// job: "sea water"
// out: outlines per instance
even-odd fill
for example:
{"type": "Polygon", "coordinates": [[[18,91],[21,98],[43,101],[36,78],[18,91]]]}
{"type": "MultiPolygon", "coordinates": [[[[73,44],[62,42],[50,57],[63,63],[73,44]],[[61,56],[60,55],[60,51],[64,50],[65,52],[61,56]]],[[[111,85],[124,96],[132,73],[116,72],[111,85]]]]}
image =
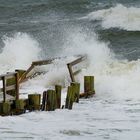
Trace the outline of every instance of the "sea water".
{"type": "Polygon", "coordinates": [[[83,79],[84,75],[95,75],[95,86],[96,94],[93,98],[87,99],[81,99],[79,104],[74,104],[73,110],[57,110],[53,112],[36,112],[28,113],[18,116],[0,117],[0,139],[47,139],[59,139],[64,140],[68,139],[75,140],[79,139],[102,140],[104,139],[115,140],[125,139],[130,140],[139,140],[140,124],[140,58],[140,2],[137,0],[129,0],[125,1],[119,0],[96,1],[90,0],[37,0],[9,1],[0,0],[0,75],[8,72],[12,72],[16,69],[26,69],[31,65],[32,61],[47,59],[55,57],[63,57],[63,59],[55,60],[54,63],[47,68],[47,73],[43,74],[20,85],[20,97],[24,98],[30,93],[36,92],[41,93],[49,88],[54,88],[55,83],[63,85],[62,103],[65,104],[66,87],[69,85],[70,79],[66,65],[69,62],[73,60],[75,55],[87,55],[87,65],[77,77],[77,81],[81,83],[81,91],[83,91],[83,79]]]}

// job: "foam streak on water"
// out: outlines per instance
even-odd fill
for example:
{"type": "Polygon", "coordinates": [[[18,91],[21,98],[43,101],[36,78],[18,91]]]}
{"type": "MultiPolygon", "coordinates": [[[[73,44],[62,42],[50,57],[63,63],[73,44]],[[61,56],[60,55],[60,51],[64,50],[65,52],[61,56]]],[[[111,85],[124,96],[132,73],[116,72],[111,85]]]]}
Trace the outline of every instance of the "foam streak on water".
{"type": "Polygon", "coordinates": [[[114,100],[101,100],[95,97],[95,99],[85,100],[80,100],[80,104],[74,104],[74,108],[70,111],[66,110],[57,110],[54,112],[38,112],[28,113],[20,116],[6,117],[0,117],[0,131],[1,139],[30,139],[47,139],[68,140],[66,139],[75,140],[80,139],[84,140],[86,139],[93,140],[94,137],[97,140],[101,140],[106,139],[113,140],[126,139],[130,140],[132,139],[139,140],[140,135],[139,133],[140,129],[139,124],[140,126],[140,120],[139,118],[140,112],[139,108],[140,106],[139,102],[129,101],[119,103],[121,102],[114,100]]]}

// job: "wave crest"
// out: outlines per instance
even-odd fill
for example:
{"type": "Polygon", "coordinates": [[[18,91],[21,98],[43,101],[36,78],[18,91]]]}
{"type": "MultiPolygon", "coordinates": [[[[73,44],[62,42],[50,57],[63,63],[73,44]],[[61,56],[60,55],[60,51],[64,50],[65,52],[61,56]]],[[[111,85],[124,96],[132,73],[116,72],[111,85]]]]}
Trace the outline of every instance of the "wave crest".
{"type": "Polygon", "coordinates": [[[113,28],[118,28],[130,31],[140,31],[140,8],[132,7],[126,7],[121,4],[118,4],[114,7],[112,7],[108,9],[99,10],[91,13],[87,15],[87,19],[88,18],[91,20],[99,20],[103,21],[101,23],[102,27],[106,29],[113,28]]]}

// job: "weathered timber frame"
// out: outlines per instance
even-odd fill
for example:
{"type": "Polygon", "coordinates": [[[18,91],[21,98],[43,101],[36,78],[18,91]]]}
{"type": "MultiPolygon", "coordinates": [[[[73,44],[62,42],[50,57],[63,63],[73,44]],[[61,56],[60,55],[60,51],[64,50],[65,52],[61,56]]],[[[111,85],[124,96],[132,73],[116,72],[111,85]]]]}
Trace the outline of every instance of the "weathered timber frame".
{"type": "Polygon", "coordinates": [[[13,73],[9,73],[4,75],[0,75],[0,79],[2,82],[2,86],[4,87],[0,88],[0,92],[3,92],[3,102],[7,101],[6,100],[6,95],[8,90],[9,91],[15,90],[15,98],[18,99],[19,99],[19,82],[18,81],[19,77],[17,72],[13,73]],[[11,85],[7,85],[7,80],[9,79],[13,79],[11,78],[15,78],[15,83],[11,85]]]}
{"type": "Polygon", "coordinates": [[[46,60],[36,61],[32,62],[31,66],[21,75],[19,79],[19,83],[23,82],[29,79],[30,78],[26,76],[32,71],[35,66],[39,66],[44,65],[51,64],[54,59],[48,59],[50,60],[46,60]]]}
{"type": "MultiPolygon", "coordinates": [[[[21,83],[29,79],[31,77],[29,76],[27,75],[32,71],[35,66],[47,65],[53,63],[53,62],[55,59],[59,59],[63,57],[58,58],[60,57],[57,58],[54,58],[46,60],[36,61],[32,62],[31,66],[19,77],[19,83],[21,83]]],[[[76,70],[78,71],[73,72],[72,67],[77,64],[85,60],[86,58],[86,56],[78,56],[80,57],[75,60],[67,64],[67,65],[70,75],[72,82],[75,82],[75,80],[74,76],[78,74],[81,70],[76,70]]],[[[63,58],[65,58],[64,56],[63,58]]]]}
{"type": "Polygon", "coordinates": [[[75,60],[67,64],[68,69],[69,71],[70,77],[72,82],[76,82],[75,79],[75,75],[77,75],[81,70],[80,69],[74,72],[72,68],[73,66],[78,64],[82,62],[86,59],[86,56],[80,56],[80,58],[78,58],[75,60]]]}

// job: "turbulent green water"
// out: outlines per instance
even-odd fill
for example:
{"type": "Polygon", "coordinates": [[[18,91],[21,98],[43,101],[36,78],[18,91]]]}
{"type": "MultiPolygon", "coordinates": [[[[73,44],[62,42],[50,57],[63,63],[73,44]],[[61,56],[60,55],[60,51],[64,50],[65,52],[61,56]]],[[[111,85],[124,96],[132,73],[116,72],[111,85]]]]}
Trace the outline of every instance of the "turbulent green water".
{"type": "Polygon", "coordinates": [[[122,57],[126,58],[130,60],[137,59],[139,58],[140,50],[140,39],[139,41],[140,34],[139,30],[137,31],[128,31],[124,29],[120,29],[119,27],[113,28],[105,29],[100,25],[100,21],[96,20],[82,19],[81,18],[86,16],[90,13],[98,10],[107,9],[111,7],[115,7],[119,3],[126,7],[135,7],[140,8],[140,0],[105,0],[107,1],[102,0],[98,1],[98,0],[43,0],[24,0],[20,1],[16,0],[0,0],[0,47],[3,48],[4,46],[3,40],[3,36],[12,36],[18,32],[26,33],[32,36],[39,42],[39,46],[43,49],[42,57],[55,56],[62,49],[65,43],[68,39],[66,36],[68,36],[69,32],[73,32],[73,30],[79,32],[83,32],[92,38],[92,35],[95,31],[97,34],[99,39],[110,43],[109,46],[116,54],[118,57],[122,57]]]}

